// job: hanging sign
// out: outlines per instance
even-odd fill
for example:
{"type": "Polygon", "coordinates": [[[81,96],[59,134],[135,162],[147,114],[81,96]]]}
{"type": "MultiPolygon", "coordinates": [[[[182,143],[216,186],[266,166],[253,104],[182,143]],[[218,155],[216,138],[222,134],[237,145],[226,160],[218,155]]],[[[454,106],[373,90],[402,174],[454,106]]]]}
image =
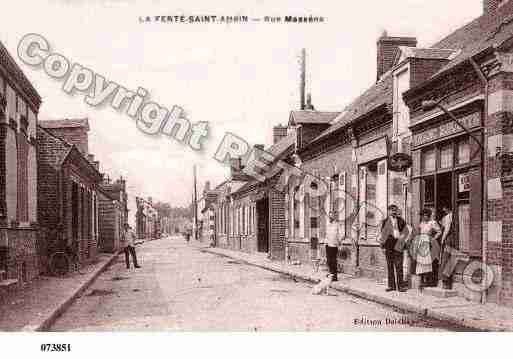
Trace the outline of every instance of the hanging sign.
{"type": "Polygon", "coordinates": [[[405,171],[412,166],[412,158],[409,154],[398,152],[400,153],[396,153],[390,157],[389,156],[388,163],[388,168],[390,171],[397,172],[403,172],[405,171]]]}

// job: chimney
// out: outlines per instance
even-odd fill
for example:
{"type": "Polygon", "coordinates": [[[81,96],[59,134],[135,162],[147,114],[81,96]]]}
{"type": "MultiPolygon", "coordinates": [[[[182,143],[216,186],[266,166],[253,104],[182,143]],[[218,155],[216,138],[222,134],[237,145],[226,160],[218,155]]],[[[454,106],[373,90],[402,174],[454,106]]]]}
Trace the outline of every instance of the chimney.
{"type": "Polygon", "coordinates": [[[246,176],[242,171],[243,167],[242,163],[242,159],[240,157],[238,158],[230,158],[230,171],[232,180],[243,180],[247,177],[246,176]]]}
{"type": "Polygon", "coordinates": [[[303,48],[301,52],[301,62],[300,83],[300,110],[304,110],[305,108],[305,98],[306,78],[306,50],[303,48]]]}
{"type": "Polygon", "coordinates": [[[287,127],[280,124],[273,128],[273,144],[275,144],[287,136],[287,127]]]}
{"type": "Polygon", "coordinates": [[[94,155],[92,154],[88,154],[87,159],[88,157],[88,160],[92,163],[94,163],[94,155]]]}
{"type": "Polygon", "coordinates": [[[507,2],[507,0],[483,0],[483,12],[484,14],[496,12],[499,8],[501,6],[507,2]]]}
{"type": "Polygon", "coordinates": [[[95,168],[99,171],[99,163],[100,165],[99,161],[94,161],[93,163],[95,168]]]}
{"type": "Polygon", "coordinates": [[[394,61],[400,46],[415,47],[417,46],[417,39],[414,37],[390,37],[385,30],[382,35],[377,42],[377,81],[388,71],[393,67],[394,61]]]}

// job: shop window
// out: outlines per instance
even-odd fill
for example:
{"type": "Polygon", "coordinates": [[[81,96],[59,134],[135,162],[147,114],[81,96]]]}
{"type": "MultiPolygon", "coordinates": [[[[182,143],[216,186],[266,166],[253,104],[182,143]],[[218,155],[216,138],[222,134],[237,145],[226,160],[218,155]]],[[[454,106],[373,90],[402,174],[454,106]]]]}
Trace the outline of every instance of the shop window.
{"type": "Polygon", "coordinates": [[[443,169],[449,168],[453,167],[453,147],[452,142],[441,147],[440,152],[440,168],[443,169]]]}
{"type": "Polygon", "coordinates": [[[436,153],[435,148],[431,148],[422,152],[422,171],[425,172],[431,172],[436,170],[436,153]]]}
{"type": "Polygon", "coordinates": [[[460,164],[464,164],[469,162],[470,160],[470,147],[468,138],[467,138],[460,140],[457,145],[458,148],[457,153],[457,163],[460,164]]]}
{"type": "Polygon", "coordinates": [[[424,206],[427,207],[434,207],[435,199],[435,184],[434,177],[428,177],[424,178],[424,206]]]}

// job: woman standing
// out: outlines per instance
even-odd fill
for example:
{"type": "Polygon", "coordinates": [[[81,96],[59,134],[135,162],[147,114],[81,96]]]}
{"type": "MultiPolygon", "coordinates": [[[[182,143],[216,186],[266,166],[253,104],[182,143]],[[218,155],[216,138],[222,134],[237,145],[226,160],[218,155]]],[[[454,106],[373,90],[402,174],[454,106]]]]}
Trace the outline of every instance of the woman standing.
{"type": "Polygon", "coordinates": [[[421,277],[421,287],[432,286],[432,282],[433,260],[432,249],[436,244],[438,237],[442,234],[441,229],[437,222],[432,217],[432,210],[425,208],[421,213],[421,221],[418,230],[418,235],[415,237],[412,250],[412,256],[416,263],[416,268],[415,273],[421,277]]]}

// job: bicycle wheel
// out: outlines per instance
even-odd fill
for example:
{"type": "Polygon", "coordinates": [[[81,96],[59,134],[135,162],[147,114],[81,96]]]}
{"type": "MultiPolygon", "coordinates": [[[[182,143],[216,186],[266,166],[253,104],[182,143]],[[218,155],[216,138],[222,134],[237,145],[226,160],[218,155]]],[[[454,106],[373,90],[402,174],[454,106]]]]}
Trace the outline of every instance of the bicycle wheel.
{"type": "Polygon", "coordinates": [[[51,274],[55,276],[62,276],[68,273],[70,269],[70,261],[66,253],[62,252],[55,252],[51,257],[49,262],[51,274]]]}

